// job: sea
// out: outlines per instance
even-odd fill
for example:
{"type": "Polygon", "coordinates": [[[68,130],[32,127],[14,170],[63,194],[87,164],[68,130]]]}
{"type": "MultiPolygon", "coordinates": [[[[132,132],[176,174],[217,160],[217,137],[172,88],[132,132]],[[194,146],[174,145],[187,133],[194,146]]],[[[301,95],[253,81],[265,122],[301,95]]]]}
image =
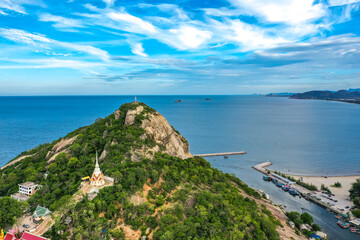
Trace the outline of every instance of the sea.
{"type": "MultiPolygon", "coordinates": [[[[246,155],[231,156],[227,159],[220,157],[208,157],[207,160],[216,168],[225,172],[234,174],[253,188],[262,190],[269,195],[274,203],[286,206],[286,211],[310,212],[315,221],[328,235],[328,240],[351,239],[360,239],[360,236],[337,226],[335,217],[319,206],[298,197],[293,197],[275,186],[262,180],[262,175],[250,167],[266,161],[273,162],[271,169],[302,175],[354,175],[360,172],[360,105],[337,102],[316,100],[298,100],[281,97],[247,96],[235,96],[137,96],[138,101],[144,102],[158,111],[189,141],[191,154],[203,153],[245,151],[246,155]]],[[[40,144],[53,141],[82,126],[92,124],[97,118],[109,115],[124,103],[134,101],[134,96],[41,96],[37,97],[0,97],[0,167],[19,154],[40,144]]]]}

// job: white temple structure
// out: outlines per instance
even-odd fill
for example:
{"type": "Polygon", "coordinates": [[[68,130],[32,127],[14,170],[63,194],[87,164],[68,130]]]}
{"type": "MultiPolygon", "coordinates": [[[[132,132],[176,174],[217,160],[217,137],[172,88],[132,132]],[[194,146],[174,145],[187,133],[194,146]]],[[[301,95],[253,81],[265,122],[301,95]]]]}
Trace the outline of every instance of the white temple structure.
{"type": "Polygon", "coordinates": [[[105,184],[104,176],[101,170],[100,169],[98,162],[98,155],[96,152],[96,162],[94,171],[90,180],[90,184],[93,186],[101,186],[105,184]]]}

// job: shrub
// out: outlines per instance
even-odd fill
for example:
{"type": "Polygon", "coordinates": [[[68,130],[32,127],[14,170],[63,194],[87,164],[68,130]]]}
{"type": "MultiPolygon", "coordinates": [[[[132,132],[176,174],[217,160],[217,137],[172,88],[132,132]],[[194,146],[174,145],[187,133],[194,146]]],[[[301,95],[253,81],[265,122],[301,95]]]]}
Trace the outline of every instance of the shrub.
{"type": "Polygon", "coordinates": [[[360,209],[354,209],[352,212],[352,213],[355,217],[360,218],[360,209]]]}
{"type": "Polygon", "coordinates": [[[313,225],[312,223],[312,230],[315,231],[321,231],[321,229],[318,225],[314,223],[313,225]]]}
{"type": "Polygon", "coordinates": [[[331,184],[332,187],[341,188],[342,186],[343,185],[339,182],[335,182],[332,186],[331,184]]]}

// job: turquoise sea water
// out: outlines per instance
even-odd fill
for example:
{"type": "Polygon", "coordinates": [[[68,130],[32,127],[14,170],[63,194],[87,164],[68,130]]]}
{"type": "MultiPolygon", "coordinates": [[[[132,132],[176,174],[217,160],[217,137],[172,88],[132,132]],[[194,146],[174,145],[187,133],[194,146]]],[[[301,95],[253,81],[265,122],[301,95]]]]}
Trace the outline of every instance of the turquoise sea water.
{"type": "MultiPolygon", "coordinates": [[[[360,239],[357,235],[341,229],[335,225],[335,218],[320,207],[299,198],[294,198],[271,184],[263,182],[260,174],[250,168],[254,165],[269,160],[274,164],[270,168],[293,173],[311,175],[353,175],[360,170],[360,152],[358,147],[360,142],[360,105],[314,100],[293,100],[285,98],[271,98],[259,96],[137,96],[139,100],[158,110],[178,130],[189,140],[191,153],[198,153],[234,151],[244,150],[248,154],[241,156],[232,156],[227,159],[220,157],[207,158],[213,166],[225,172],[234,173],[241,179],[254,188],[263,189],[275,203],[286,205],[289,210],[296,210],[300,212],[304,209],[312,214],[321,227],[329,234],[329,239],[360,239]],[[173,103],[178,99],[182,99],[183,103],[173,103]],[[210,97],[211,101],[204,101],[205,97],[210,97]]],[[[22,152],[39,144],[52,141],[79,127],[93,123],[96,118],[109,115],[123,103],[133,101],[133,97],[117,96],[93,96],[63,97],[0,97],[0,166],[4,164],[22,152]]]]}

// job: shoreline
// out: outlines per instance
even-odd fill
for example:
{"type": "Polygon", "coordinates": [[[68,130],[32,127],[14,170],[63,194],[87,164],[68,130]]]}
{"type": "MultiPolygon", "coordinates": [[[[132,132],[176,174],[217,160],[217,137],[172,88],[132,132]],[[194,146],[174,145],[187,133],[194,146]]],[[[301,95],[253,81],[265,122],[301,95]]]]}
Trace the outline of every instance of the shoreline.
{"type": "Polygon", "coordinates": [[[325,177],[329,178],[340,177],[359,177],[360,179],[360,172],[358,175],[352,174],[348,175],[344,174],[336,175],[329,174],[331,175],[322,174],[324,175],[318,174],[320,175],[308,175],[301,173],[288,172],[284,172],[277,170],[272,169],[270,168],[266,168],[269,170],[275,172],[273,171],[277,171],[283,173],[283,174],[295,177],[325,177]]]}
{"type": "Polygon", "coordinates": [[[314,202],[340,215],[348,213],[351,207],[355,206],[354,205],[349,196],[349,190],[351,186],[356,180],[360,178],[360,175],[346,176],[313,176],[295,175],[273,170],[266,168],[273,164],[270,162],[265,162],[251,167],[265,175],[270,177],[275,178],[282,183],[290,185],[293,189],[297,190],[302,196],[306,196],[314,202]],[[308,184],[312,184],[316,186],[317,190],[310,190],[294,182],[289,179],[290,177],[296,180],[296,181],[301,180],[300,181],[308,184]],[[334,195],[325,194],[321,189],[322,184],[323,185],[328,188],[334,195]],[[342,186],[339,188],[330,186],[336,183],[334,182],[340,182],[342,186]],[[275,172],[287,178],[285,179],[275,173],[275,172]]]}
{"type": "Polygon", "coordinates": [[[360,105],[360,101],[349,101],[345,100],[331,99],[326,99],[310,98],[294,98],[290,97],[287,99],[298,100],[315,100],[328,101],[332,102],[347,103],[358,105],[360,105]]]}

